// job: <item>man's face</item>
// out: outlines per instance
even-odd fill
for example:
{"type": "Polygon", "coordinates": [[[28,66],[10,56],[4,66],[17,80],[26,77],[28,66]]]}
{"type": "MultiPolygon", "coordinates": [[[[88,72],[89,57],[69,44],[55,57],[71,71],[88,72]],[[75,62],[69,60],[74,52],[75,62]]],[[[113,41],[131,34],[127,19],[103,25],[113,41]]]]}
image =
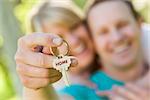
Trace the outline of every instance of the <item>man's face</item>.
{"type": "Polygon", "coordinates": [[[93,38],[94,38],[95,46],[100,57],[104,67],[107,66],[123,69],[130,67],[135,63],[136,63],[140,56],[140,39],[139,41],[140,33],[140,28],[139,28],[137,23],[129,8],[124,2],[118,1],[108,1],[110,2],[105,2],[97,5],[91,10],[88,17],[88,21],[91,29],[93,38]]]}

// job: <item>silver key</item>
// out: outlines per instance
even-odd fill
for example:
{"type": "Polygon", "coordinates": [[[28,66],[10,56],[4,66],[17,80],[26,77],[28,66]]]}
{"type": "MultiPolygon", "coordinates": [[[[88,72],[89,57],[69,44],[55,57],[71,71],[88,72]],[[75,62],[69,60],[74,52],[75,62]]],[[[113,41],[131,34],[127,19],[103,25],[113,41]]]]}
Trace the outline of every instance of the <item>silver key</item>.
{"type": "Polygon", "coordinates": [[[57,56],[56,57],[53,61],[53,66],[54,68],[62,73],[63,79],[67,87],[68,85],[69,87],[69,83],[70,84],[68,79],[67,72],[65,72],[69,69],[71,62],[71,58],[76,58],[72,56],[65,56],[61,54],[57,56]]]}

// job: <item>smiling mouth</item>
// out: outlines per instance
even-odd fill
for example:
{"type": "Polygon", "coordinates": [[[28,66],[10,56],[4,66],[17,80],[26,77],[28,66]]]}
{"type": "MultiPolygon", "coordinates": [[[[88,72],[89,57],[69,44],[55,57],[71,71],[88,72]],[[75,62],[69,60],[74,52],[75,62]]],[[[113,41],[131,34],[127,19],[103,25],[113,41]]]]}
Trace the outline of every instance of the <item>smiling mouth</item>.
{"type": "Polygon", "coordinates": [[[115,48],[114,51],[115,54],[120,54],[124,53],[124,52],[129,50],[131,46],[131,43],[129,42],[127,42],[115,48]]]}
{"type": "Polygon", "coordinates": [[[87,48],[86,44],[82,42],[83,43],[80,43],[77,47],[72,50],[72,54],[75,55],[79,55],[84,52],[87,48]]]}

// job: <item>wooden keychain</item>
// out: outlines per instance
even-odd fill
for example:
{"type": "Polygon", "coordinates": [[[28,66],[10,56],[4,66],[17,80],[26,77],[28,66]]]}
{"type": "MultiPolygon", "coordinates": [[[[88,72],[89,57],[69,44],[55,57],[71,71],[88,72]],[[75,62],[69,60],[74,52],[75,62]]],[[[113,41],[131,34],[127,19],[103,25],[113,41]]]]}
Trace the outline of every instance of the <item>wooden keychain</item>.
{"type": "Polygon", "coordinates": [[[67,52],[64,54],[60,54],[60,53],[57,47],[52,47],[50,48],[51,52],[53,55],[54,57],[55,55],[55,59],[53,61],[53,68],[57,70],[62,73],[62,76],[64,81],[67,87],[68,86],[70,85],[68,78],[67,72],[71,64],[71,59],[76,57],[71,56],[67,56],[69,52],[69,47],[68,43],[64,40],[63,39],[63,44],[61,45],[64,45],[65,44],[67,48],[67,52]]]}

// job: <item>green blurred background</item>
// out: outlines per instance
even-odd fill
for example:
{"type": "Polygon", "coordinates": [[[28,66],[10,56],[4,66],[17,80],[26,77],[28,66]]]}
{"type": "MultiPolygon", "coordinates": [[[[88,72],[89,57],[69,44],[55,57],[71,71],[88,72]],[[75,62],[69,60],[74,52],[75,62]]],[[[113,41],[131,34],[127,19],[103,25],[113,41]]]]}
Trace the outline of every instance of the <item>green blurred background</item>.
{"type": "MultiPolygon", "coordinates": [[[[28,13],[31,9],[35,5],[39,3],[44,0],[0,0],[0,100],[20,100],[21,92],[21,88],[22,88],[16,73],[15,68],[14,55],[16,51],[17,44],[17,40],[18,38],[26,33],[25,24],[26,24],[25,20],[28,13]]],[[[132,1],[138,12],[142,15],[145,20],[146,23],[150,23],[150,0],[132,0],[132,1]]],[[[87,0],[73,0],[75,4],[81,8],[82,9],[84,9],[84,6],[87,2],[87,0]]]]}

